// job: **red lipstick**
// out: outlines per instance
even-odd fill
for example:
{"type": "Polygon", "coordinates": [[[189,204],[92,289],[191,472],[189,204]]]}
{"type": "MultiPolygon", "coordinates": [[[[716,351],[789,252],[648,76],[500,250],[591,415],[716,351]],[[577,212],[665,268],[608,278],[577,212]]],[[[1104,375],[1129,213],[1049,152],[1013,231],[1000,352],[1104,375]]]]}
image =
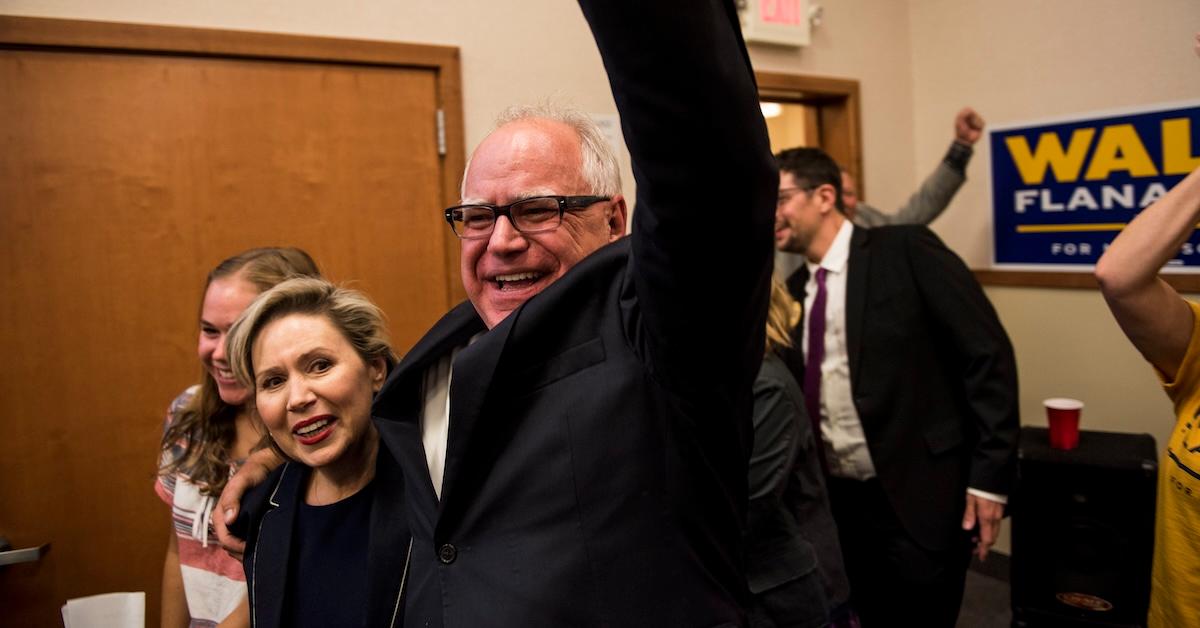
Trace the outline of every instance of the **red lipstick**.
{"type": "Polygon", "coordinates": [[[330,436],[334,425],[337,421],[336,417],[326,414],[309,418],[296,424],[291,430],[299,444],[311,446],[321,442],[330,436]]]}

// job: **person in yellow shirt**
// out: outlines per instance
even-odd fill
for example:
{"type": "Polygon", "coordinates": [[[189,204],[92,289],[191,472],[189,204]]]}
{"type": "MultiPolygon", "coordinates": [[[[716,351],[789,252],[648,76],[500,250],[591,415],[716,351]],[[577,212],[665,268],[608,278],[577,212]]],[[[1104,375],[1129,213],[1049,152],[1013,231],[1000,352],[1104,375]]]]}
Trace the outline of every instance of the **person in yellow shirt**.
{"type": "MultiPolygon", "coordinates": [[[[1163,197],[1140,213],[1118,236],[1096,264],[1095,275],[1111,311],[1127,337],[1156,370],[1175,408],[1177,420],[1160,465],[1151,600],[1148,623],[1151,628],[1200,626],[1200,520],[1200,304],[1184,299],[1158,275],[1160,268],[1176,256],[1200,219],[1200,169],[1192,172],[1163,197]]],[[[1200,33],[1196,34],[1195,49],[1200,56],[1200,33]]]]}

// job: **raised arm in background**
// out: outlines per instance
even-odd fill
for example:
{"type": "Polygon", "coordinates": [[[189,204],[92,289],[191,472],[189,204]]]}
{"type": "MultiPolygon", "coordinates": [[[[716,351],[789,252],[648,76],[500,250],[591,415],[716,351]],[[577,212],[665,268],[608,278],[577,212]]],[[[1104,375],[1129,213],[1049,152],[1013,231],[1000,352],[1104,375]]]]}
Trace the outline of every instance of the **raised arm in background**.
{"type": "Polygon", "coordinates": [[[973,154],[973,147],[982,135],[985,122],[971,107],[965,107],[956,114],[954,122],[954,138],[942,160],[901,208],[894,213],[887,213],[865,203],[847,198],[847,189],[852,196],[855,188],[848,174],[843,173],[843,195],[849,214],[857,225],[869,227],[897,224],[914,224],[927,225],[943,213],[966,180],[966,168],[973,154]]]}

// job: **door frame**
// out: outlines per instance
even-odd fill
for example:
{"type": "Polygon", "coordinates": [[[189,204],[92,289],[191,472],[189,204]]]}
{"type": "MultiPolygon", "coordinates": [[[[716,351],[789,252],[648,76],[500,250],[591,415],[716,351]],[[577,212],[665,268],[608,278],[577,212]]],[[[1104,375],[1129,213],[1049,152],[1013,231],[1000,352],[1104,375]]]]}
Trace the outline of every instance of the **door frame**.
{"type": "Polygon", "coordinates": [[[838,78],[759,71],[755,73],[758,84],[760,100],[766,100],[806,105],[816,112],[816,121],[807,125],[816,131],[817,145],[854,176],[858,183],[860,196],[866,187],[862,165],[861,140],[860,86],[858,81],[838,78]]]}

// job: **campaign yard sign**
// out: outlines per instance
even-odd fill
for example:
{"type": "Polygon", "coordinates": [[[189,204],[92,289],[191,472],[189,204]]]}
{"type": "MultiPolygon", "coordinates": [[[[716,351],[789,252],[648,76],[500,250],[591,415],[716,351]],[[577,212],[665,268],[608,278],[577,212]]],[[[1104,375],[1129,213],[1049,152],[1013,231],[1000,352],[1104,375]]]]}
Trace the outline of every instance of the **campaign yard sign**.
{"type": "MultiPolygon", "coordinates": [[[[990,132],[991,168],[995,262],[998,267],[1024,267],[1054,270],[1089,270],[1122,228],[1141,210],[1157,200],[1186,175],[1200,166],[1200,101],[1105,114],[1084,114],[1070,119],[996,128],[990,132]]],[[[1200,269],[1200,234],[1194,233],[1169,265],[1200,269]]]]}

